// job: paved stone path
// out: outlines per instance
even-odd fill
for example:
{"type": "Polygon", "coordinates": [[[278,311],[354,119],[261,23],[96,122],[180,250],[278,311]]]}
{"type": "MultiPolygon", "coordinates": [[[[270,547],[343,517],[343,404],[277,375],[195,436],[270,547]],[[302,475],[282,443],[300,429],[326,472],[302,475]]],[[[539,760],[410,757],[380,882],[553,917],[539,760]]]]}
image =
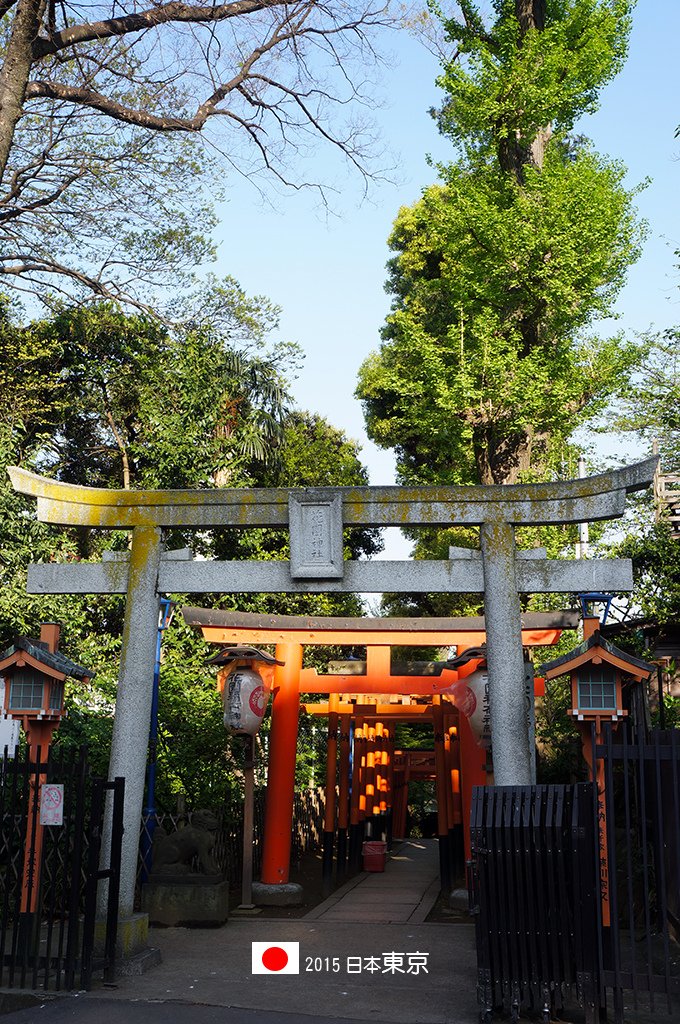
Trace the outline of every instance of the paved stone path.
{"type": "Polygon", "coordinates": [[[322,1016],[329,1021],[383,1022],[387,1024],[476,1024],[475,963],[473,926],[424,922],[439,893],[437,840],[413,840],[395,847],[384,873],[362,873],[301,919],[268,919],[264,917],[232,917],[224,928],[209,930],[169,928],[151,930],[150,941],[161,949],[163,962],[142,976],[120,978],[117,989],[84,996],[88,1003],[97,999],[167,1003],[177,1021],[177,1006],[195,1004],[293,1015],[303,1023],[322,1016]],[[298,941],[300,949],[299,975],[252,975],[251,942],[298,941]],[[387,958],[395,954],[403,958],[401,970],[383,970],[387,958]],[[426,954],[427,970],[409,971],[409,962],[426,954]]]}
{"type": "Polygon", "coordinates": [[[439,876],[438,849],[436,840],[405,840],[389,858],[385,872],[362,872],[305,916],[304,921],[372,923],[423,923],[434,905],[439,893],[439,876]]]}

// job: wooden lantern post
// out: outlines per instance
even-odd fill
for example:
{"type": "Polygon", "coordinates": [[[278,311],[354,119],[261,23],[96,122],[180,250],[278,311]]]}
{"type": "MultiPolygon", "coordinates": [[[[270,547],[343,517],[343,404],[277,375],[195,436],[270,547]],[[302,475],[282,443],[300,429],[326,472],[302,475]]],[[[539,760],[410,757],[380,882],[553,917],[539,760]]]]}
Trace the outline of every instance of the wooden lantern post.
{"type": "MultiPolygon", "coordinates": [[[[64,688],[66,677],[78,678],[86,684],[95,673],[76,664],[58,652],[60,626],[54,622],[41,625],[40,640],[20,638],[0,656],[0,672],[5,678],[3,714],[19,721],[25,733],[29,750],[29,761],[33,770],[30,775],[27,811],[27,829],[24,854],[20,911],[20,942],[31,945],[37,920],[45,817],[52,818],[47,823],[58,824],[59,813],[50,815],[41,807],[41,795],[47,777],[42,768],[48,757],[53,736],[64,714],[64,688]]],[[[54,788],[55,811],[63,810],[63,793],[54,788]]]]}
{"type": "Polygon", "coordinates": [[[221,666],[217,678],[217,687],[222,696],[224,707],[224,723],[229,732],[243,736],[244,742],[244,809],[243,842],[242,894],[239,910],[246,911],[254,909],[252,890],[253,884],[254,785],[254,741],[264,715],[272,685],[275,665],[281,667],[285,664],[266,653],[254,648],[236,646],[222,650],[208,662],[221,666]]]}
{"type": "Polygon", "coordinates": [[[609,722],[614,730],[629,713],[623,708],[623,687],[626,682],[648,680],[655,671],[655,667],[621,650],[601,635],[599,618],[585,617],[583,623],[584,640],[579,646],[561,657],[542,666],[546,680],[569,674],[571,682],[572,706],[568,713],[574,718],[581,737],[583,755],[597,788],[600,865],[600,890],[602,922],[605,927],[610,926],[607,826],[604,761],[597,758],[596,748],[601,741],[604,725],[609,722]]]}

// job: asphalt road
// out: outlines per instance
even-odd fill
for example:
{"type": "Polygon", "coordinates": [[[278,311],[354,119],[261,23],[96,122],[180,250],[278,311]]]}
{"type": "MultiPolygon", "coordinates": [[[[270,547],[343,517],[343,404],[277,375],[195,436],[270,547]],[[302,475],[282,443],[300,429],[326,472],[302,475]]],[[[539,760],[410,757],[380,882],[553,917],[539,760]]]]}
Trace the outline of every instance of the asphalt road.
{"type": "MultiPolygon", "coordinates": [[[[86,995],[72,995],[52,999],[23,1009],[5,1014],[2,1019],[7,1024],[94,1024],[190,1024],[300,1024],[300,1015],[296,1013],[246,1009],[162,1001],[108,999],[86,995]]],[[[304,1024],[373,1024],[368,1021],[352,1020],[304,1014],[304,1024]]]]}

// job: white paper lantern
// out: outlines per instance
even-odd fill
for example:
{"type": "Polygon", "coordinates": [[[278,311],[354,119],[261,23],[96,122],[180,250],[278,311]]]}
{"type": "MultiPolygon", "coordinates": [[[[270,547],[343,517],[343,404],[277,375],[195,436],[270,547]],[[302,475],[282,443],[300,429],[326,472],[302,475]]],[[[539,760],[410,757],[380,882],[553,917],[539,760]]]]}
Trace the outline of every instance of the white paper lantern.
{"type": "Polygon", "coordinates": [[[450,689],[455,705],[468,720],[474,737],[478,745],[487,749],[491,746],[490,708],[488,670],[479,670],[453,684],[450,689]]]}
{"type": "Polygon", "coordinates": [[[257,671],[248,667],[236,666],[227,677],[223,691],[224,713],[224,725],[231,733],[240,734],[255,735],[258,731],[265,713],[270,691],[257,671]]]}

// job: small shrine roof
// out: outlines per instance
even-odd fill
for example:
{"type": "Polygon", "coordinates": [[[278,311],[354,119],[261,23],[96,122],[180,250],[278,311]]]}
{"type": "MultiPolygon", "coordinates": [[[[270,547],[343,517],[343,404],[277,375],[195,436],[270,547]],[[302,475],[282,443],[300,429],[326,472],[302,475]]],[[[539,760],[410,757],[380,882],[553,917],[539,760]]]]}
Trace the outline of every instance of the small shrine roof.
{"type": "Polygon", "coordinates": [[[568,672],[574,663],[582,663],[588,660],[585,656],[596,649],[605,654],[605,661],[607,653],[612,658],[629,665],[634,671],[630,674],[648,676],[654,671],[654,666],[614,645],[611,641],[604,638],[599,630],[595,630],[590,637],[573,649],[560,657],[544,663],[540,666],[539,671],[543,674],[549,674],[553,677],[568,672]],[[563,669],[561,673],[556,670],[563,669]]]}
{"type": "Polygon", "coordinates": [[[81,680],[93,678],[95,672],[72,661],[59,652],[50,652],[43,642],[20,637],[0,655],[0,669],[7,668],[20,652],[24,652],[44,666],[48,674],[52,671],[64,676],[69,676],[81,680]]]}

